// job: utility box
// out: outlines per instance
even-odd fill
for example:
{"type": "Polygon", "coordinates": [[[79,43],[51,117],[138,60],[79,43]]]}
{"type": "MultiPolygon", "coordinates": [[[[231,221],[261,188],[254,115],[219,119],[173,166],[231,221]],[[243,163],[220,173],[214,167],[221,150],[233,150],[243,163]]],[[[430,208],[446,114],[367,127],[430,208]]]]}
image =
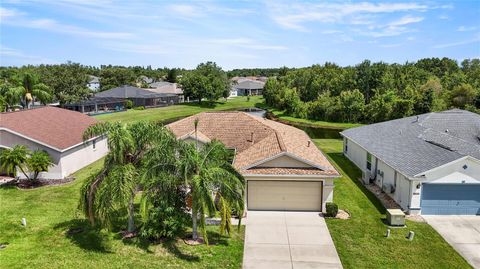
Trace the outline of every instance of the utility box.
{"type": "Polygon", "coordinates": [[[402,210],[398,209],[387,209],[386,218],[387,216],[387,221],[390,226],[404,226],[405,224],[405,215],[402,210]]]}

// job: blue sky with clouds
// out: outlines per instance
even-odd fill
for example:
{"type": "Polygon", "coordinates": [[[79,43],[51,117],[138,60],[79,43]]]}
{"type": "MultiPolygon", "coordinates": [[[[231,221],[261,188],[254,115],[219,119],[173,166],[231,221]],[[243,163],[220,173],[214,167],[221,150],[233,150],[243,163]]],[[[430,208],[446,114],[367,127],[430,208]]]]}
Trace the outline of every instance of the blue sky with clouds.
{"type": "Polygon", "coordinates": [[[328,61],[344,65],[356,64],[364,59],[401,63],[427,57],[450,57],[455,59],[480,58],[480,1],[377,1],[373,2],[355,1],[200,1],[183,2],[171,1],[98,1],[92,0],[70,1],[33,1],[1,0],[0,5],[0,66],[47,63],[62,63],[68,60],[88,65],[112,64],[119,65],[144,65],[191,68],[204,61],[215,61],[226,69],[249,67],[307,66],[328,61]]]}

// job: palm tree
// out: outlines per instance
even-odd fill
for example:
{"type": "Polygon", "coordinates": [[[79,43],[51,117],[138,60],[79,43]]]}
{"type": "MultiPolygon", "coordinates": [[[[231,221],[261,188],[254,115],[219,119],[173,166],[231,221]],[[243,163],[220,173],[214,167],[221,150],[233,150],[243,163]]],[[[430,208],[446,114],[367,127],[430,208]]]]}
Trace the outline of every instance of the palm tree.
{"type": "Polygon", "coordinates": [[[28,159],[29,151],[26,146],[22,145],[17,145],[10,149],[2,149],[0,157],[0,162],[2,169],[9,174],[13,174],[16,178],[17,174],[17,169],[19,169],[24,175],[28,175],[25,170],[25,165],[28,159]]]}
{"type": "Polygon", "coordinates": [[[3,106],[2,112],[5,110],[9,110],[13,108],[15,105],[20,104],[20,103],[22,99],[23,91],[21,87],[13,87],[10,83],[6,82],[2,82],[2,84],[0,84],[0,96],[2,100],[3,106]]]}
{"type": "Polygon", "coordinates": [[[222,233],[225,231],[230,232],[231,229],[230,216],[232,210],[239,212],[241,217],[244,209],[244,192],[245,180],[236,170],[231,164],[231,152],[221,143],[216,140],[199,147],[191,143],[183,142],[179,142],[177,170],[180,176],[184,181],[184,186],[189,189],[189,193],[192,203],[191,207],[192,211],[192,236],[193,240],[198,240],[198,226],[201,229],[204,241],[208,244],[205,219],[206,215],[213,216],[217,210],[220,211],[222,220],[220,229],[222,233]],[[216,209],[215,202],[215,196],[219,199],[216,209]]]}
{"type": "Polygon", "coordinates": [[[20,81],[19,86],[11,88],[8,91],[11,96],[12,100],[17,100],[20,98],[25,108],[30,108],[30,104],[38,100],[44,105],[52,99],[51,89],[47,85],[40,83],[38,77],[30,73],[25,73],[20,76],[19,81],[20,81]]]}
{"type": "Polygon", "coordinates": [[[103,169],[89,178],[81,190],[81,195],[80,206],[93,226],[98,221],[102,226],[111,227],[113,217],[116,217],[119,212],[127,211],[128,222],[127,231],[131,232],[135,231],[134,216],[134,198],[139,188],[144,169],[143,164],[145,152],[149,149],[155,147],[168,131],[163,127],[158,126],[152,123],[142,122],[138,122],[128,125],[117,123],[100,123],[92,126],[87,129],[84,134],[84,141],[97,136],[106,135],[107,139],[107,143],[110,150],[105,159],[103,169]]]}

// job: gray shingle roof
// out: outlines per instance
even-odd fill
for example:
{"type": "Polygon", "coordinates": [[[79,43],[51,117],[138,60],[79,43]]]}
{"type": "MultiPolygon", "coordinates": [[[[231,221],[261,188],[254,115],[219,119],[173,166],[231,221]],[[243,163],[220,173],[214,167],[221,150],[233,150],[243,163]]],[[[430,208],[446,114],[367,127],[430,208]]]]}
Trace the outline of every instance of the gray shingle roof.
{"type": "Polygon", "coordinates": [[[156,98],[168,96],[175,96],[175,94],[161,93],[157,93],[144,89],[139,88],[132,86],[125,85],[119,87],[104,91],[97,93],[96,93],[95,97],[103,97],[126,98],[156,98]]]}
{"type": "Polygon", "coordinates": [[[258,81],[248,80],[244,80],[233,86],[234,88],[239,89],[263,89],[265,84],[264,82],[258,81]]]}
{"type": "Polygon", "coordinates": [[[421,115],[404,118],[345,130],[341,134],[364,148],[375,156],[405,175],[411,177],[465,156],[470,156],[480,160],[480,115],[459,109],[454,109],[442,112],[434,112],[421,115]]]}
{"type": "Polygon", "coordinates": [[[154,88],[166,86],[168,86],[174,84],[166,81],[157,81],[159,82],[154,82],[149,84],[149,87],[154,88]]]}

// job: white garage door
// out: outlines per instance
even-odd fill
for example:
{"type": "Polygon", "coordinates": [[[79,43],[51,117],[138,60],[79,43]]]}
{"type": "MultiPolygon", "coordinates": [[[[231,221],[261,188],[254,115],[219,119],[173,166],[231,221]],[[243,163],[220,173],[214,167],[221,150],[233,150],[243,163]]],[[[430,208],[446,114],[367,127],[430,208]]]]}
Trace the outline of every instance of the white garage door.
{"type": "Polygon", "coordinates": [[[247,205],[249,210],[288,210],[321,211],[322,205],[322,182],[315,182],[281,181],[248,181],[247,205]]]}

